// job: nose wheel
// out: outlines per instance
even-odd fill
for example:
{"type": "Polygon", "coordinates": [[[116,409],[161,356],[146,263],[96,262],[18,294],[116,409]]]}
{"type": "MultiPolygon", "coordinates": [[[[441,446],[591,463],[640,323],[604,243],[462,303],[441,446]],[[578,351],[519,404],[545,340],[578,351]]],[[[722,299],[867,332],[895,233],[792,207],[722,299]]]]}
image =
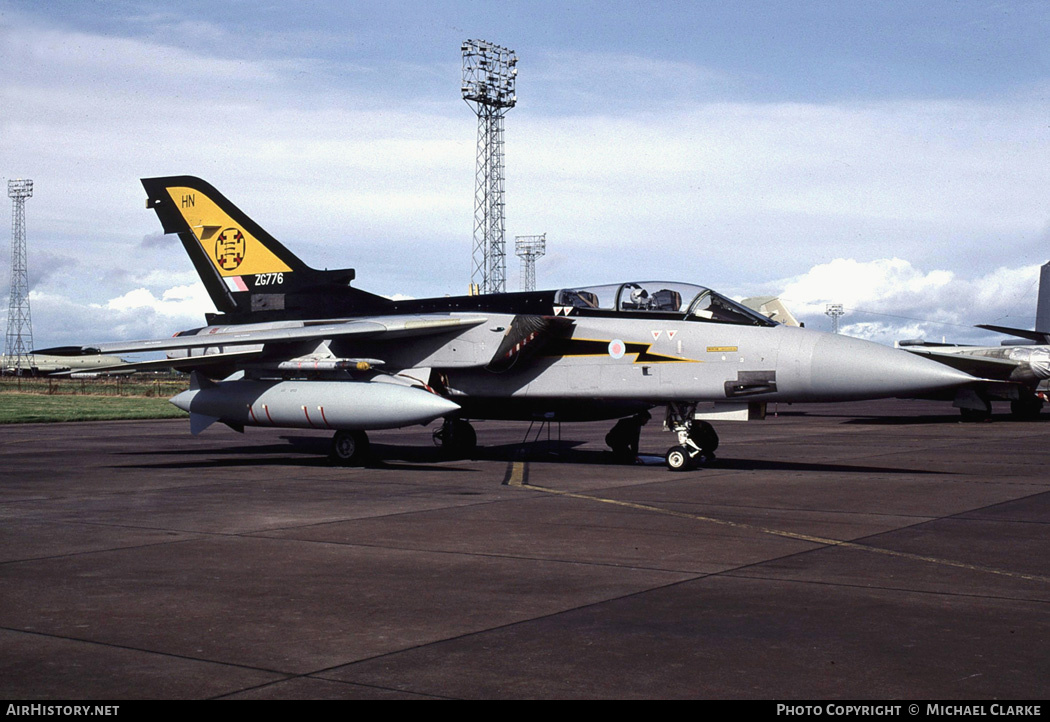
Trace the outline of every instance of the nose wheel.
{"type": "Polygon", "coordinates": [[[668,468],[673,471],[682,471],[686,470],[692,466],[693,460],[690,456],[688,451],[684,446],[677,445],[669,449],[665,457],[665,461],[668,468]]]}
{"type": "Polygon", "coordinates": [[[709,422],[694,419],[696,404],[687,404],[673,403],[668,405],[665,428],[675,433],[678,438],[678,444],[670,448],[665,456],[666,466],[673,471],[683,471],[713,460],[719,443],[718,435],[709,422]]]}

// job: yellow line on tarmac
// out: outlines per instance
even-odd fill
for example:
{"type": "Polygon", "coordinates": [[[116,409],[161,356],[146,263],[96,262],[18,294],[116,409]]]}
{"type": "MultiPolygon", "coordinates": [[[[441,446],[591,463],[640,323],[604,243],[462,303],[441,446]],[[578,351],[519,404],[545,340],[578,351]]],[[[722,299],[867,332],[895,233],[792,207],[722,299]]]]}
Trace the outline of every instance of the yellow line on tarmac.
{"type": "Polygon", "coordinates": [[[518,486],[524,489],[577,499],[602,503],[627,508],[756,532],[773,536],[821,545],[838,547],[972,571],[980,572],[1029,581],[1050,583],[1050,577],[1016,572],[924,555],[881,548],[852,542],[793,532],[768,528],[744,522],[738,522],[663,508],[649,505],[560,490],[523,483],[524,463],[516,460],[511,469],[507,485],[518,486]]]}
{"type": "Polygon", "coordinates": [[[523,482],[524,478],[524,472],[525,466],[523,462],[519,461],[514,461],[511,465],[505,484],[511,486],[524,486],[523,482]]]}

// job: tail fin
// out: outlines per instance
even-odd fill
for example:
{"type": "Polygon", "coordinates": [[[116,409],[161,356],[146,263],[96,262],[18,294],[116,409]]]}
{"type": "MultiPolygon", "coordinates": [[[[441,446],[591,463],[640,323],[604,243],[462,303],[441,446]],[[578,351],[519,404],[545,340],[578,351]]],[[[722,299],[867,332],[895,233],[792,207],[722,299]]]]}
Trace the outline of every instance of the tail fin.
{"type": "Polygon", "coordinates": [[[1040,276],[1035,327],[1034,331],[979,323],[976,327],[1027,339],[1037,344],[1050,344],[1050,261],[1041,267],[1040,276]]]}
{"type": "Polygon", "coordinates": [[[308,266],[207,182],[191,175],[141,179],[148,197],[146,206],[156,211],[165,233],[177,233],[218,310],[227,313],[285,310],[286,295],[336,288],[373,299],[380,298],[346,286],[356,277],[353,269],[322,271],[308,266]]]}
{"type": "Polygon", "coordinates": [[[1037,310],[1035,330],[1045,334],[1050,334],[1050,261],[1041,267],[1040,272],[1040,279],[1037,306],[1037,310]]]}

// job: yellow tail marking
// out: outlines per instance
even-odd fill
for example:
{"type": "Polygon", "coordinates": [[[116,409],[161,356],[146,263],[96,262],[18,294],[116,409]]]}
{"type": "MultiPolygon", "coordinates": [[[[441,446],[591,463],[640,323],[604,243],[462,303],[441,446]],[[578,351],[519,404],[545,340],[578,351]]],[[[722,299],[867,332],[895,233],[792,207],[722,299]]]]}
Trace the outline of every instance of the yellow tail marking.
{"type": "Polygon", "coordinates": [[[242,228],[202,192],[196,189],[181,187],[171,187],[166,190],[192,230],[201,246],[221,276],[237,276],[270,273],[291,272],[290,268],[269,250],[264,244],[242,228]]]}

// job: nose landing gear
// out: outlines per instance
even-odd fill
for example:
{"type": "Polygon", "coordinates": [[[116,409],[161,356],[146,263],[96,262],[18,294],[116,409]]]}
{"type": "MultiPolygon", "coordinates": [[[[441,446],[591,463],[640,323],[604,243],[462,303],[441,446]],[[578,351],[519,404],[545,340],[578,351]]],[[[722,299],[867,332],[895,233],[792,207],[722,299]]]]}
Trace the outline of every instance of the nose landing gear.
{"type": "Polygon", "coordinates": [[[678,444],[670,448],[664,458],[669,469],[673,471],[683,471],[713,460],[719,443],[718,435],[709,422],[694,419],[696,403],[672,403],[667,405],[667,414],[664,424],[665,428],[677,434],[678,444]]]}

